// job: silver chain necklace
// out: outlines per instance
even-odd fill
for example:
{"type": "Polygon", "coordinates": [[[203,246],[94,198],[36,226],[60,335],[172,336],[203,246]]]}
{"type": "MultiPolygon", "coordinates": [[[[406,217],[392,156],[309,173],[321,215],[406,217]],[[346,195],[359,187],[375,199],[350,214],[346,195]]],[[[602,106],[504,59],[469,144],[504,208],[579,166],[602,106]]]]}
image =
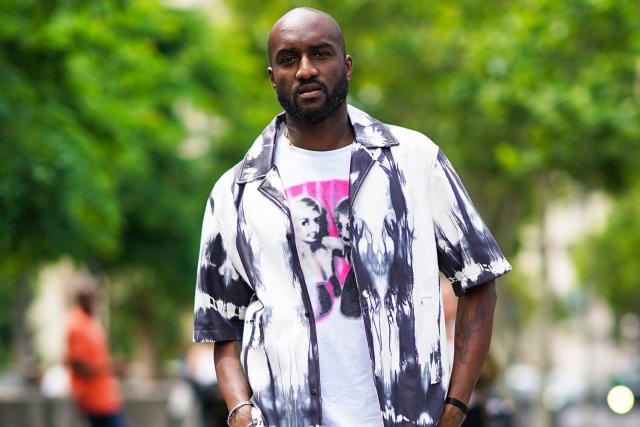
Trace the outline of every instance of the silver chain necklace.
{"type": "MultiPolygon", "coordinates": [[[[293,143],[289,133],[288,127],[285,122],[284,125],[283,123],[284,127],[283,135],[286,139],[289,145],[289,146],[299,148],[296,144],[293,143]]],[[[338,139],[342,137],[350,128],[351,127],[347,126],[346,131],[343,131],[338,138],[338,139]]],[[[353,141],[355,141],[355,137],[354,135],[353,141]]]]}

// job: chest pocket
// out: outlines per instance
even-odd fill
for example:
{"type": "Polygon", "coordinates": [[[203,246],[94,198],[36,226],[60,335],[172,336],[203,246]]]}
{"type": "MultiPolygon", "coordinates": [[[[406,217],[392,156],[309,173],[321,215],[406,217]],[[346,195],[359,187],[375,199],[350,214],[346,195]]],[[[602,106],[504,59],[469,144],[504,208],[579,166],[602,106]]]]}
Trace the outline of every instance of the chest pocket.
{"type": "Polygon", "coordinates": [[[442,367],[440,343],[440,337],[439,324],[438,320],[440,311],[440,300],[438,296],[434,294],[429,294],[420,297],[419,302],[421,306],[420,309],[428,313],[428,324],[427,326],[432,334],[429,365],[430,383],[435,384],[440,383],[442,379],[442,367]]]}

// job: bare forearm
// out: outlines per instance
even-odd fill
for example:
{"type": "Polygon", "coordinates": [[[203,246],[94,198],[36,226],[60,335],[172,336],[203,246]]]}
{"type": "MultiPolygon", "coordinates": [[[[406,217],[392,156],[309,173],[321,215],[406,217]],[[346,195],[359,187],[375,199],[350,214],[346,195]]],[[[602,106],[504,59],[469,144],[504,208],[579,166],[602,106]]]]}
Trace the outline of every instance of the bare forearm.
{"type": "MultiPolygon", "coordinates": [[[[490,347],[496,298],[495,281],[481,285],[459,299],[456,317],[454,348],[454,359],[448,394],[450,396],[468,404],[473,388],[483,366],[490,347]]],[[[439,426],[459,426],[464,417],[459,409],[450,405],[445,405],[445,409],[439,426]]]]}
{"type": "MultiPolygon", "coordinates": [[[[236,406],[240,402],[248,400],[251,396],[252,392],[245,373],[240,361],[241,346],[241,342],[237,341],[231,341],[227,342],[216,342],[214,348],[214,361],[218,384],[229,410],[236,406]]],[[[238,425],[245,426],[250,420],[250,406],[245,406],[238,413],[238,425]]]]}

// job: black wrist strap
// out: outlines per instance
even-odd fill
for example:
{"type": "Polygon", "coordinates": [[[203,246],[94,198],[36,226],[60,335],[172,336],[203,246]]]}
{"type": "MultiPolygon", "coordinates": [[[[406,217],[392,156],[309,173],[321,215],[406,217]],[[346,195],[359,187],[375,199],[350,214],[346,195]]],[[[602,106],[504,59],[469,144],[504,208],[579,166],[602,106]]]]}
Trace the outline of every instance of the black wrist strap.
{"type": "Polygon", "coordinates": [[[468,413],[468,407],[461,401],[455,398],[451,397],[447,397],[444,402],[445,404],[449,404],[454,406],[461,410],[465,415],[468,413]]]}

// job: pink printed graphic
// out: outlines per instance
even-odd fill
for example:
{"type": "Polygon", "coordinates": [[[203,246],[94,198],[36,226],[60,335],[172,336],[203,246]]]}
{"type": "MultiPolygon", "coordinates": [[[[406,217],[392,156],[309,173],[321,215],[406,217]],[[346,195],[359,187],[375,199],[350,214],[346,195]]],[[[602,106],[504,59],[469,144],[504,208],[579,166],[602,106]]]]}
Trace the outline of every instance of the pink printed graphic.
{"type": "Polygon", "coordinates": [[[316,322],[319,322],[328,316],[338,304],[343,315],[356,318],[360,314],[357,291],[354,280],[349,280],[350,264],[350,234],[348,198],[349,184],[347,180],[328,180],[309,182],[290,187],[286,191],[291,210],[298,253],[308,286],[315,284],[317,295],[310,295],[314,303],[316,322]]]}

